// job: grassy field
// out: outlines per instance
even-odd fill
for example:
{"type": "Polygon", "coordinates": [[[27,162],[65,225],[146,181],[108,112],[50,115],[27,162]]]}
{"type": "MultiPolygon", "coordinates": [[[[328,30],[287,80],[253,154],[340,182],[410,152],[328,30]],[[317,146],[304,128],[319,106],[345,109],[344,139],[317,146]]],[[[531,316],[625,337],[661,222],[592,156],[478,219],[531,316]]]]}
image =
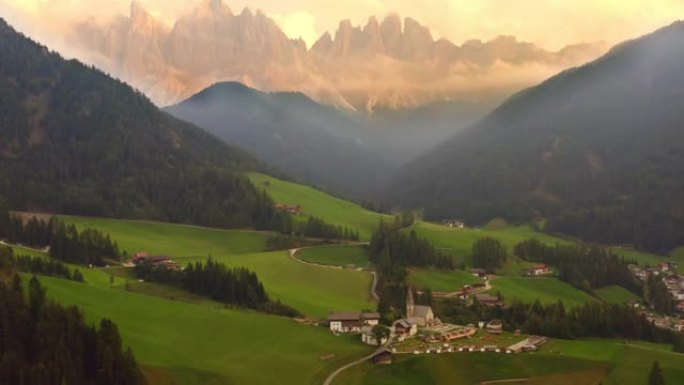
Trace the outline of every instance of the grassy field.
{"type": "Polygon", "coordinates": [[[365,209],[358,205],[338,198],[333,197],[311,187],[284,181],[260,174],[252,173],[249,177],[256,187],[260,189],[265,189],[276,202],[291,205],[301,205],[304,213],[300,218],[304,219],[309,215],[322,218],[329,223],[358,230],[361,240],[369,240],[372,233],[376,228],[381,219],[388,221],[394,220],[391,216],[379,214],[365,209]]]}
{"type": "Polygon", "coordinates": [[[465,262],[467,266],[472,266],[472,246],[479,238],[490,237],[500,240],[508,250],[509,257],[505,264],[498,270],[496,274],[507,276],[521,276],[524,269],[528,268],[534,264],[523,261],[513,255],[513,248],[518,242],[532,238],[536,238],[550,245],[571,243],[568,241],[535,231],[529,226],[506,227],[494,229],[469,228],[457,229],[426,222],[416,222],[411,229],[416,231],[417,235],[428,240],[441,251],[452,256],[456,263],[465,262]]]}
{"type": "Polygon", "coordinates": [[[209,255],[221,255],[251,253],[265,250],[268,234],[253,232],[214,229],[192,226],[153,222],[147,222],[86,217],[61,217],[65,222],[74,224],[79,228],[95,228],[111,236],[113,240],[117,241],[120,248],[130,255],[140,251],[146,251],[152,254],[167,255],[174,257],[205,257],[209,255]]]}
{"type": "Polygon", "coordinates": [[[370,266],[366,248],[359,245],[338,245],[334,246],[326,246],[302,249],[298,253],[296,257],[304,261],[326,265],[341,266],[345,266],[352,265],[365,268],[370,266]]]}
{"type": "Polygon", "coordinates": [[[550,343],[542,350],[542,354],[551,354],[558,356],[600,360],[612,364],[613,368],[603,381],[603,385],[641,385],[647,383],[647,376],[654,361],[658,361],[663,369],[667,384],[684,384],[684,355],[671,352],[671,346],[638,342],[627,342],[597,339],[593,340],[567,341],[555,340],[550,343]]]}
{"type": "Polygon", "coordinates": [[[118,242],[121,248],[133,252],[144,250],[154,254],[164,254],[169,255],[182,264],[206,259],[210,255],[214,259],[236,267],[246,267],[256,272],[266,288],[269,295],[293,307],[308,316],[317,317],[324,317],[332,310],[350,310],[375,309],[376,305],[369,296],[373,278],[369,273],[345,270],[337,270],[303,264],[290,258],[287,251],[267,252],[258,252],[264,249],[267,235],[261,233],[218,230],[198,227],[168,224],[91,218],[65,217],[66,222],[74,223],[79,227],[93,227],[105,232],[118,242]]]}
{"type": "Polygon", "coordinates": [[[109,288],[107,272],[103,271],[89,271],[89,275],[101,275],[102,279],[90,280],[85,284],[44,277],[40,279],[47,289],[48,296],[64,304],[81,306],[90,321],[97,322],[105,316],[118,324],[125,344],[131,347],[154,385],[255,384],[318,384],[330,370],[367,352],[368,348],[352,337],[335,337],[322,327],[300,325],[291,320],[252,312],[231,310],[211,303],[189,303],[158,298],[125,291],[121,286],[123,280],[117,280],[116,286],[109,288]],[[327,361],[320,358],[331,354],[335,356],[327,361]]]}
{"type": "Polygon", "coordinates": [[[510,302],[516,300],[523,302],[533,302],[538,300],[542,303],[556,303],[561,299],[566,307],[571,307],[581,305],[596,300],[592,296],[561,281],[555,278],[513,278],[503,277],[491,281],[492,289],[491,293],[501,292],[506,302],[510,302]]]}
{"type": "Polygon", "coordinates": [[[625,289],[619,286],[610,286],[595,291],[596,296],[602,300],[606,302],[613,303],[626,303],[635,300],[640,299],[636,295],[625,289]]]}
{"type": "Polygon", "coordinates": [[[467,272],[459,270],[449,271],[430,269],[411,269],[409,277],[409,281],[411,285],[417,288],[428,289],[435,291],[450,292],[459,290],[465,285],[471,285],[477,283],[483,283],[482,279],[478,278],[467,272]]]}
{"type": "MultiPolygon", "coordinates": [[[[388,366],[380,366],[367,363],[354,367],[337,378],[333,385],[436,385],[440,384],[459,385],[473,385],[486,381],[536,377],[543,378],[561,373],[586,372],[598,369],[605,374],[605,365],[599,362],[582,358],[556,357],[545,355],[528,355],[472,354],[459,354],[423,355],[418,356],[410,355],[395,356],[395,362],[388,366]]],[[[596,382],[576,382],[571,385],[596,385],[596,382]]],[[[545,384],[563,384],[555,381],[545,384]]]]}

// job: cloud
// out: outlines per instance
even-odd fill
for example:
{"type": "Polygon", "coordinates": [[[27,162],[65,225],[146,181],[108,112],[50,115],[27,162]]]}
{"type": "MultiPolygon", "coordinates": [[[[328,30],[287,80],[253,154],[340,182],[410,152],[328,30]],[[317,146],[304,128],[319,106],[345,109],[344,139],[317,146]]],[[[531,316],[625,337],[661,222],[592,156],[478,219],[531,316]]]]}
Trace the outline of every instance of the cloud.
{"type": "Polygon", "coordinates": [[[316,29],[316,21],[313,15],[305,11],[297,11],[295,12],[283,15],[279,14],[269,14],[269,16],[273,18],[287,36],[294,39],[300,38],[305,41],[308,47],[311,47],[320,36],[316,29]]]}
{"type": "MultiPolygon", "coordinates": [[[[522,40],[529,41],[549,49],[558,49],[565,45],[581,42],[604,41],[615,43],[647,33],[684,16],[684,0],[527,0],[521,1],[497,0],[353,0],[323,2],[319,0],[224,0],[237,14],[245,5],[253,9],[260,9],[273,16],[290,37],[301,37],[309,44],[326,31],[334,31],[341,19],[351,19],[354,24],[365,23],[369,16],[376,15],[381,17],[391,12],[415,18],[439,35],[458,43],[471,39],[489,40],[499,35],[513,35],[522,40]]],[[[93,0],[0,0],[0,4],[6,5],[27,14],[40,16],[43,23],[60,23],[72,18],[84,18],[88,16],[103,16],[128,13],[131,0],[117,0],[97,1],[97,6],[93,6],[93,0]]],[[[137,0],[152,13],[167,21],[175,20],[203,0],[137,0]]]]}

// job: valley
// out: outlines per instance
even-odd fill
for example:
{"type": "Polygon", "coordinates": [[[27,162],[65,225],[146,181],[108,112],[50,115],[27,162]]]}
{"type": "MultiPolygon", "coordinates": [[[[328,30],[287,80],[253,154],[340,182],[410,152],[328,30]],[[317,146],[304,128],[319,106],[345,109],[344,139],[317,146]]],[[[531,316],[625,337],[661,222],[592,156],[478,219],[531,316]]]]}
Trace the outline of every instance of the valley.
{"type": "MultiPolygon", "coordinates": [[[[117,2],[79,11],[81,0],[26,5],[0,1],[0,385],[217,385],[221,384],[348,385],[496,385],[668,385],[684,383],[684,130],[683,21],[661,24],[672,7],[649,17],[661,29],[616,45],[606,53],[606,42],[590,41],[582,27],[572,35],[563,22],[544,26],[544,39],[530,43],[503,30],[508,27],[524,37],[531,15],[500,19],[501,14],[541,14],[558,3],[520,7],[458,7],[458,17],[448,8],[421,23],[413,15],[401,17],[381,1],[370,7],[329,4],[327,14],[290,9],[289,3],[236,13],[221,0],[134,0],[126,16],[117,2]],[[44,46],[27,37],[46,34],[54,45],[44,46]],[[343,10],[355,16],[338,23],[343,10]]],[[[622,30],[601,19],[611,45],[646,27],[615,4],[597,6],[587,13],[581,1],[573,5],[587,22],[595,10],[612,8],[622,30]]],[[[417,14],[429,16],[429,0],[417,14]]]]}

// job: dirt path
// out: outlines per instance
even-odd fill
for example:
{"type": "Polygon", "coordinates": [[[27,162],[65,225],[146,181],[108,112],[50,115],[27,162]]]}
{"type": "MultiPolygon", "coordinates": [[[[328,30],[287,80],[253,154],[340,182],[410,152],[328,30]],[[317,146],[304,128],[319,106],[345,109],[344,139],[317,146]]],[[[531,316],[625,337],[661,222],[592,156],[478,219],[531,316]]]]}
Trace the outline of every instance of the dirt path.
{"type": "MultiPolygon", "coordinates": [[[[478,294],[492,290],[491,281],[500,278],[499,276],[492,276],[485,281],[485,287],[477,290],[468,291],[468,295],[478,294]]],[[[453,298],[459,296],[461,293],[461,291],[449,292],[439,292],[433,291],[432,293],[433,297],[438,298],[453,298]]]]}
{"type": "Polygon", "coordinates": [[[0,241],[0,244],[10,247],[15,247],[33,251],[35,252],[44,253],[48,253],[49,251],[49,246],[46,247],[42,249],[38,249],[26,246],[16,245],[11,244],[7,243],[4,241],[0,241]]]}
{"type": "Polygon", "coordinates": [[[480,385],[491,385],[498,384],[511,383],[515,383],[528,382],[530,378],[519,378],[515,379],[497,380],[492,381],[488,381],[480,382],[480,385]]]}

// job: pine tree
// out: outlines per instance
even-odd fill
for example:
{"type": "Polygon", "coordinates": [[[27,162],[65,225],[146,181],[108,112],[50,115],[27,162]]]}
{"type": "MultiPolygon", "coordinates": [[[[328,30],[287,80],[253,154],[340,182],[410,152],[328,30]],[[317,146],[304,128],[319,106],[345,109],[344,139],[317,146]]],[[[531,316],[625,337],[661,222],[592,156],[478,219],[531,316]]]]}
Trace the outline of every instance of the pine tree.
{"type": "Polygon", "coordinates": [[[664,379],[662,371],[660,367],[659,362],[655,361],[653,364],[651,371],[649,375],[649,385],[665,385],[665,379],[664,379]]]}

